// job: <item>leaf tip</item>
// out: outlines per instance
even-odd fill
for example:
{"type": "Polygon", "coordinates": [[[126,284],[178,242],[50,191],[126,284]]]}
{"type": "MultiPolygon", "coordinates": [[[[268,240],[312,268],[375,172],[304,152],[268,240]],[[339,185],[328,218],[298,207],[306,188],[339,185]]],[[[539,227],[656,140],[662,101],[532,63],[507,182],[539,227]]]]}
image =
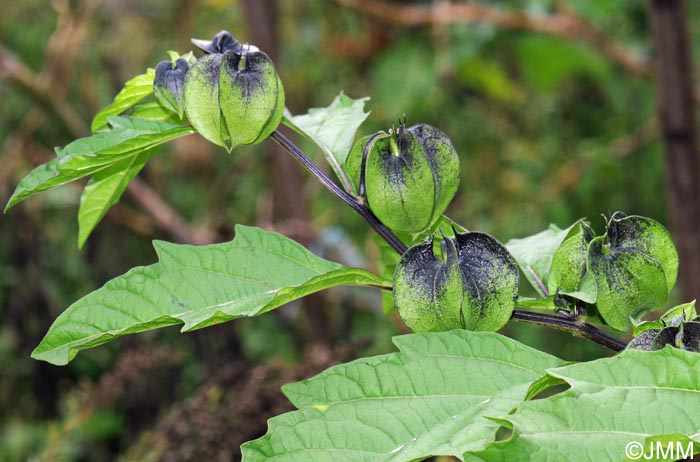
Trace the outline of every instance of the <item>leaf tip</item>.
{"type": "Polygon", "coordinates": [[[80,251],[83,247],[86,242],[89,235],[89,233],[87,233],[79,232],[79,233],[77,241],[77,246],[80,251]]]}
{"type": "Polygon", "coordinates": [[[37,360],[44,361],[56,366],[65,366],[76,356],[77,352],[70,349],[53,349],[46,350],[42,349],[43,341],[31,353],[31,358],[37,360]]]}
{"type": "Polygon", "coordinates": [[[24,198],[19,194],[17,188],[13,193],[11,197],[9,199],[3,210],[3,213],[7,213],[7,211],[15,205],[23,200],[24,198]]]}

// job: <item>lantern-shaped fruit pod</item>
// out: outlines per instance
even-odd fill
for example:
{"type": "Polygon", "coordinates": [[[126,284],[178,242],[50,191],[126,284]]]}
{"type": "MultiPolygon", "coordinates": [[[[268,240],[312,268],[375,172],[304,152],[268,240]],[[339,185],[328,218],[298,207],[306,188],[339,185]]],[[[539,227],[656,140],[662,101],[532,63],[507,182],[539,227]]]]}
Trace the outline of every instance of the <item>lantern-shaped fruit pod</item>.
{"type": "Polygon", "coordinates": [[[365,183],[359,188],[364,193],[369,207],[379,220],[394,231],[414,233],[425,231],[442,215],[457,191],[460,179],[460,165],[459,158],[448,136],[440,130],[429,125],[421,124],[406,128],[404,123],[384,136],[371,135],[357,141],[348,159],[348,167],[358,183],[365,183]]]}
{"type": "Polygon", "coordinates": [[[223,30],[211,41],[194,40],[193,43],[209,54],[197,60],[187,74],[184,85],[184,106],[188,119],[201,135],[216,144],[224,147],[230,151],[236,146],[255,144],[269,136],[278,126],[282,118],[284,107],[284,90],[273,63],[267,55],[252,45],[241,44],[223,30]]]}
{"type": "Polygon", "coordinates": [[[495,331],[504,326],[510,318],[515,307],[518,295],[519,273],[515,259],[501,243],[488,234],[478,232],[456,233],[454,238],[444,237],[441,243],[441,252],[435,253],[433,240],[412,247],[404,253],[397,265],[394,276],[394,299],[398,312],[408,327],[417,332],[458,329],[495,331]]]}

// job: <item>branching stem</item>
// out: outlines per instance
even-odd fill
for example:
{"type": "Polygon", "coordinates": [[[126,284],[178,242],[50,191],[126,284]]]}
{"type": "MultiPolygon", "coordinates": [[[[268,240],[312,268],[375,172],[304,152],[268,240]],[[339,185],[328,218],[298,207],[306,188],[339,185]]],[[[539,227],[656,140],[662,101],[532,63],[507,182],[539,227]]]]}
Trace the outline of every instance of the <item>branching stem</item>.
{"type": "Polygon", "coordinates": [[[626,343],[618,338],[607,334],[588,322],[583,322],[570,318],[557,315],[538,313],[515,309],[511,319],[523,322],[537,324],[548,327],[566,331],[576,336],[584,338],[606,347],[614,351],[620,351],[626,348],[626,343]]]}
{"type": "MultiPolygon", "coordinates": [[[[348,205],[366,220],[370,226],[400,254],[404,253],[407,249],[406,245],[374,215],[361,198],[357,198],[343,189],[337,184],[314,162],[290,140],[278,131],[274,131],[271,136],[276,142],[299,162],[313,175],[332,193],[348,205]]],[[[515,309],[511,318],[518,321],[532,323],[566,331],[572,334],[592,341],[615,351],[622,351],[626,346],[625,342],[602,331],[593,325],[579,319],[564,316],[538,313],[515,309]]]]}

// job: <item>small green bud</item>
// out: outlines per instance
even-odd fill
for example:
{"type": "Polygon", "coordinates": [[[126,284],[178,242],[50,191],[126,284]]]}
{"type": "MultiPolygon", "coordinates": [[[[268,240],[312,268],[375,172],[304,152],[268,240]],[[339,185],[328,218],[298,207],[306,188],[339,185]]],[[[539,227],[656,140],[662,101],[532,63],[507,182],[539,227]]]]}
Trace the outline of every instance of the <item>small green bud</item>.
{"type": "Polygon", "coordinates": [[[515,307],[519,282],[519,274],[516,262],[504,246],[494,238],[483,232],[456,233],[455,238],[445,237],[441,243],[442,256],[436,255],[433,249],[433,241],[411,247],[399,260],[394,275],[394,299],[398,312],[408,327],[417,332],[458,329],[495,331],[504,326],[510,318],[515,307]]]}
{"type": "Polygon", "coordinates": [[[209,53],[198,60],[192,67],[186,77],[184,87],[184,107],[189,120],[202,136],[218,145],[226,147],[229,151],[238,145],[246,145],[259,143],[273,132],[280,123],[284,108],[284,91],[281,82],[269,57],[254,46],[241,45],[226,32],[222,30],[211,42],[201,41],[193,41],[196,45],[209,53]]]}
{"type": "Polygon", "coordinates": [[[154,93],[160,104],[182,117],[184,110],[182,103],[183,97],[183,88],[186,75],[189,69],[189,65],[186,60],[182,58],[178,58],[174,63],[171,61],[161,61],[156,68],[154,84],[154,93]]]}
{"type": "Polygon", "coordinates": [[[395,231],[404,232],[417,232],[424,231],[442,215],[457,191],[460,178],[460,167],[459,158],[448,136],[437,128],[425,124],[415,125],[408,129],[404,123],[396,130],[391,130],[386,137],[366,137],[357,141],[349,160],[349,168],[358,172],[363,168],[357,167],[358,159],[369,148],[364,167],[365,194],[368,205],[375,215],[388,227],[395,231]]]}

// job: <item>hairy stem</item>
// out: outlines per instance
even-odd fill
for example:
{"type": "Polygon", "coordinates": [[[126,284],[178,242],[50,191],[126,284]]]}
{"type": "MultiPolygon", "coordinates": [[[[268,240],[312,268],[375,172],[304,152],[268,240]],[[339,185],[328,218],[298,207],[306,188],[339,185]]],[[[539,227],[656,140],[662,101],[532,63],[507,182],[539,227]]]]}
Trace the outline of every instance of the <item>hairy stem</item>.
{"type": "Polygon", "coordinates": [[[406,245],[383,224],[379,220],[363,202],[346,191],[339,186],[316,164],[288,138],[278,131],[274,131],[271,136],[275,141],[307,169],[312,174],[332,193],[348,205],[356,212],[365,219],[372,228],[401,255],[407,250],[406,245]]]}
{"type": "Polygon", "coordinates": [[[511,319],[523,322],[532,323],[544,326],[566,331],[576,336],[584,338],[606,347],[614,351],[620,351],[626,348],[626,343],[618,338],[607,334],[588,322],[582,322],[571,318],[554,315],[538,313],[515,309],[511,319]]]}

